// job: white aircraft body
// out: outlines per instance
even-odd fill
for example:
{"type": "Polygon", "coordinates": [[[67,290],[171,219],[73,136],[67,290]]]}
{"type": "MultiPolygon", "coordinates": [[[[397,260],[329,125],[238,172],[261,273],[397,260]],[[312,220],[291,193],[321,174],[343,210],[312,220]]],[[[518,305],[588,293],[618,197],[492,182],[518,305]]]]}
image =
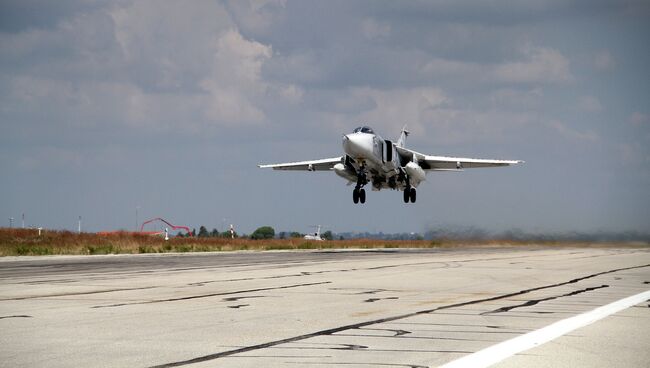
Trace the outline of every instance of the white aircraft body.
{"type": "Polygon", "coordinates": [[[332,171],[348,181],[348,185],[356,184],[353,193],[353,203],[365,203],[366,197],[364,186],[370,184],[373,190],[390,189],[403,191],[403,197],[404,203],[416,203],[416,189],[426,178],[426,173],[430,171],[461,171],[470,168],[507,166],[524,162],[517,160],[502,160],[480,159],[426,155],[406,148],[406,139],[409,133],[404,126],[398,139],[395,143],[378,136],[369,126],[357,127],[352,133],[343,136],[343,156],[316,160],[263,165],[257,165],[261,168],[271,168],[275,170],[318,171],[332,171]]]}
{"type": "Polygon", "coordinates": [[[321,227],[320,225],[317,225],[317,232],[312,235],[310,234],[306,234],[304,237],[304,239],[309,240],[321,241],[325,240],[321,237],[320,233],[321,227]]]}

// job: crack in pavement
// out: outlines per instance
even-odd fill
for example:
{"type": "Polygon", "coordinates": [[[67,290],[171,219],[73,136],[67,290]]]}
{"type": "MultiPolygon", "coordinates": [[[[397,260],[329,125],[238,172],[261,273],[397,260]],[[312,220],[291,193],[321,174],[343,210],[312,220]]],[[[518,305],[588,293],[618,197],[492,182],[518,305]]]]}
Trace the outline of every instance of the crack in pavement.
{"type": "Polygon", "coordinates": [[[155,287],[140,287],[138,288],[123,288],[117,289],[99,290],[84,292],[76,292],[55,294],[41,295],[29,296],[12,298],[8,298],[0,299],[0,301],[12,301],[23,300],[44,298],[59,297],[69,296],[90,295],[95,294],[117,292],[124,291],[143,290],[157,288],[155,287]]]}
{"type": "Polygon", "coordinates": [[[329,363],[321,362],[316,362],[298,361],[296,362],[285,362],[283,363],[297,364],[326,365],[330,366],[341,365],[352,365],[357,366],[362,365],[366,365],[374,367],[377,366],[399,367],[416,368],[429,368],[428,366],[424,366],[415,364],[411,364],[405,363],[406,364],[392,363],[370,363],[348,362],[327,362],[329,363]]]}
{"type": "Polygon", "coordinates": [[[326,284],[331,284],[330,280],[325,282],[309,283],[283,286],[252,289],[218,293],[204,294],[185,297],[152,300],[140,302],[122,303],[107,305],[93,306],[92,309],[103,308],[118,307],[132,305],[149,304],[180,301],[220,296],[262,291],[286,289],[306,286],[310,286],[326,284]]]}
{"type": "Polygon", "coordinates": [[[17,318],[33,318],[32,316],[26,315],[12,315],[10,316],[0,316],[0,319],[17,318]]]}
{"type": "MultiPolygon", "coordinates": [[[[539,299],[529,300],[523,303],[515,305],[503,307],[490,311],[481,313],[480,315],[486,315],[490,314],[507,312],[514,309],[519,308],[527,307],[536,305],[541,302],[552,300],[564,297],[574,296],[586,292],[596,290],[609,287],[609,285],[600,285],[602,286],[591,287],[570,292],[565,294],[543,298],[539,299]]],[[[552,312],[537,312],[540,313],[554,313],[552,312]]]]}
{"type": "Polygon", "coordinates": [[[303,340],[318,336],[331,335],[339,332],[368,326],[381,323],[394,321],[425,314],[429,314],[441,310],[456,308],[491,301],[504,299],[537,291],[571,284],[588,279],[607,274],[622,271],[650,267],[650,263],[644,265],[634,266],[609,270],[596,273],[572,279],[564,282],[536,287],[506,294],[447,305],[429,309],[383,318],[347,325],[322,330],[310,333],[269,342],[201,356],[194,358],[152,366],[151,368],[166,368],[183,366],[208,361],[246,352],[272,347],[279,345],[303,340]]]}
{"type": "Polygon", "coordinates": [[[391,337],[395,337],[404,335],[412,333],[411,331],[407,331],[402,329],[396,329],[378,328],[360,328],[359,330],[379,331],[387,331],[392,332],[395,334],[391,337]]]}
{"type": "MultiPolygon", "coordinates": [[[[534,257],[530,255],[524,256],[501,257],[483,258],[475,258],[456,260],[444,261],[427,261],[376,266],[361,268],[355,268],[328,270],[312,271],[300,271],[299,273],[295,273],[280,275],[251,278],[228,279],[222,280],[212,280],[189,283],[188,286],[203,286],[210,283],[241,281],[263,280],[307,276],[331,273],[347,272],[365,270],[377,270],[381,269],[414,266],[432,264],[441,264],[443,268],[455,268],[460,266],[454,266],[454,264],[461,263],[465,263],[481,261],[488,261],[514,259],[527,258],[534,257]]],[[[582,254],[582,252],[573,252],[566,255],[582,254]]],[[[295,262],[298,263],[305,263],[303,262],[295,262]]],[[[293,262],[287,262],[290,264],[293,262]]]]}
{"type": "Polygon", "coordinates": [[[227,306],[229,308],[234,309],[238,309],[244,307],[249,306],[249,304],[241,304],[237,305],[227,306]]]}
{"type": "Polygon", "coordinates": [[[315,362],[300,361],[296,362],[285,362],[283,363],[297,364],[326,365],[330,366],[343,365],[355,365],[353,366],[365,365],[374,367],[379,366],[396,367],[419,368],[429,368],[428,366],[424,366],[415,364],[411,364],[405,363],[406,364],[392,363],[370,363],[348,362],[331,362],[327,363],[323,362],[315,362]]]}
{"type": "Polygon", "coordinates": [[[387,297],[383,298],[371,298],[364,300],[364,302],[369,303],[371,303],[382,300],[395,300],[400,299],[397,297],[387,297]]]}

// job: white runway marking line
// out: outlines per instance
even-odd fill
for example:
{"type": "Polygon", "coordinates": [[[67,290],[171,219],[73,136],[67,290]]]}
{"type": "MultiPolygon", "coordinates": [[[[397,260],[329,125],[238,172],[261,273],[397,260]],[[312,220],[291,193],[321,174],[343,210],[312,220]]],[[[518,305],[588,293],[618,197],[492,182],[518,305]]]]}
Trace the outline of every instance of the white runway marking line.
{"type": "Polygon", "coordinates": [[[543,344],[579,328],[586,326],[608,316],[650,299],[650,290],[643,292],[597,308],[588,312],[556,322],[550,325],[503,342],[458,359],[441,366],[441,368],[476,367],[488,367],[518,353],[543,344]]]}

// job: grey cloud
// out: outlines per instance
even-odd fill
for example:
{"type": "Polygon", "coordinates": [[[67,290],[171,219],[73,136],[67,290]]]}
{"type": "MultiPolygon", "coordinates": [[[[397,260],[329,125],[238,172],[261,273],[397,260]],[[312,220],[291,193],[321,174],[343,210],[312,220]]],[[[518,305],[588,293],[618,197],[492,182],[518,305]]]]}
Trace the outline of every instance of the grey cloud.
{"type": "Polygon", "coordinates": [[[0,32],[10,32],[17,33],[32,29],[46,29],[55,27],[58,23],[75,15],[91,12],[105,5],[98,1],[70,0],[61,0],[53,2],[34,0],[3,0],[0,4],[0,32]]]}
{"type": "Polygon", "coordinates": [[[594,113],[602,112],[603,108],[598,98],[592,96],[586,95],[588,96],[583,96],[579,99],[577,104],[577,108],[585,112],[594,113]]]}
{"type": "Polygon", "coordinates": [[[156,215],[165,213],[188,223],[215,226],[228,216],[244,231],[266,222],[282,229],[296,229],[305,224],[328,222],[335,231],[378,229],[389,231],[423,231],[431,222],[466,223],[491,229],[506,226],[560,230],[589,230],[609,226],[617,229],[642,228],[648,215],[647,190],[650,186],[647,90],[638,78],[645,73],[646,41],[638,27],[647,16],[643,2],[583,1],[484,2],[428,1],[416,2],[310,1],[196,2],[123,1],[107,3],[44,3],[42,10],[52,8],[48,20],[17,3],[2,3],[16,19],[0,28],[0,166],[6,174],[0,196],[0,209],[40,213],[45,226],[68,226],[64,220],[85,211],[100,229],[124,227],[136,203],[156,215]],[[256,163],[326,157],[340,154],[340,135],[363,123],[370,125],[387,138],[394,138],[404,123],[411,128],[410,147],[428,153],[525,159],[528,164],[507,170],[468,172],[456,176],[430,175],[416,206],[402,207],[394,193],[374,193],[366,208],[350,208],[349,189],[335,176],[258,171],[256,163]]]}
{"type": "Polygon", "coordinates": [[[23,105],[23,114],[38,119],[39,111],[30,111],[30,103],[47,108],[49,119],[73,126],[109,125],[119,127],[166,130],[182,127],[189,132],[226,124],[263,121],[267,118],[261,107],[269,100],[275,103],[294,103],[300,100],[303,91],[291,84],[267,82],[261,79],[261,66],[272,57],[272,47],[242,37],[226,8],[215,2],[195,3],[191,8],[176,2],[140,2],[132,4],[113,4],[88,14],[70,16],[62,20],[51,30],[28,30],[15,34],[2,34],[2,46],[11,52],[4,59],[14,70],[5,102],[6,109],[16,111],[23,105]],[[31,64],[18,65],[22,59],[30,60],[31,64]]]}
{"type": "Polygon", "coordinates": [[[434,58],[425,65],[422,70],[425,75],[446,78],[453,78],[464,77],[473,82],[492,83],[496,82],[501,83],[560,83],[572,81],[573,77],[569,69],[569,61],[558,51],[550,48],[527,46],[521,50],[523,56],[522,60],[510,61],[494,65],[434,58]]]}

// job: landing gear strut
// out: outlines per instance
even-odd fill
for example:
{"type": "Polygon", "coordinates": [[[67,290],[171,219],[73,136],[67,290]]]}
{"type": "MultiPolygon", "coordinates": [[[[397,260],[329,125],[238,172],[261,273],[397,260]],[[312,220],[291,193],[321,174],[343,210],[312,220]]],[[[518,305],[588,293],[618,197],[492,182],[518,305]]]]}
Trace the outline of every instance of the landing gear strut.
{"type": "Polygon", "coordinates": [[[366,193],[364,188],[363,190],[363,186],[368,183],[367,177],[366,176],[364,167],[362,166],[359,171],[357,177],[357,183],[353,192],[353,201],[355,204],[360,203],[365,203],[366,197],[366,193]]]}

